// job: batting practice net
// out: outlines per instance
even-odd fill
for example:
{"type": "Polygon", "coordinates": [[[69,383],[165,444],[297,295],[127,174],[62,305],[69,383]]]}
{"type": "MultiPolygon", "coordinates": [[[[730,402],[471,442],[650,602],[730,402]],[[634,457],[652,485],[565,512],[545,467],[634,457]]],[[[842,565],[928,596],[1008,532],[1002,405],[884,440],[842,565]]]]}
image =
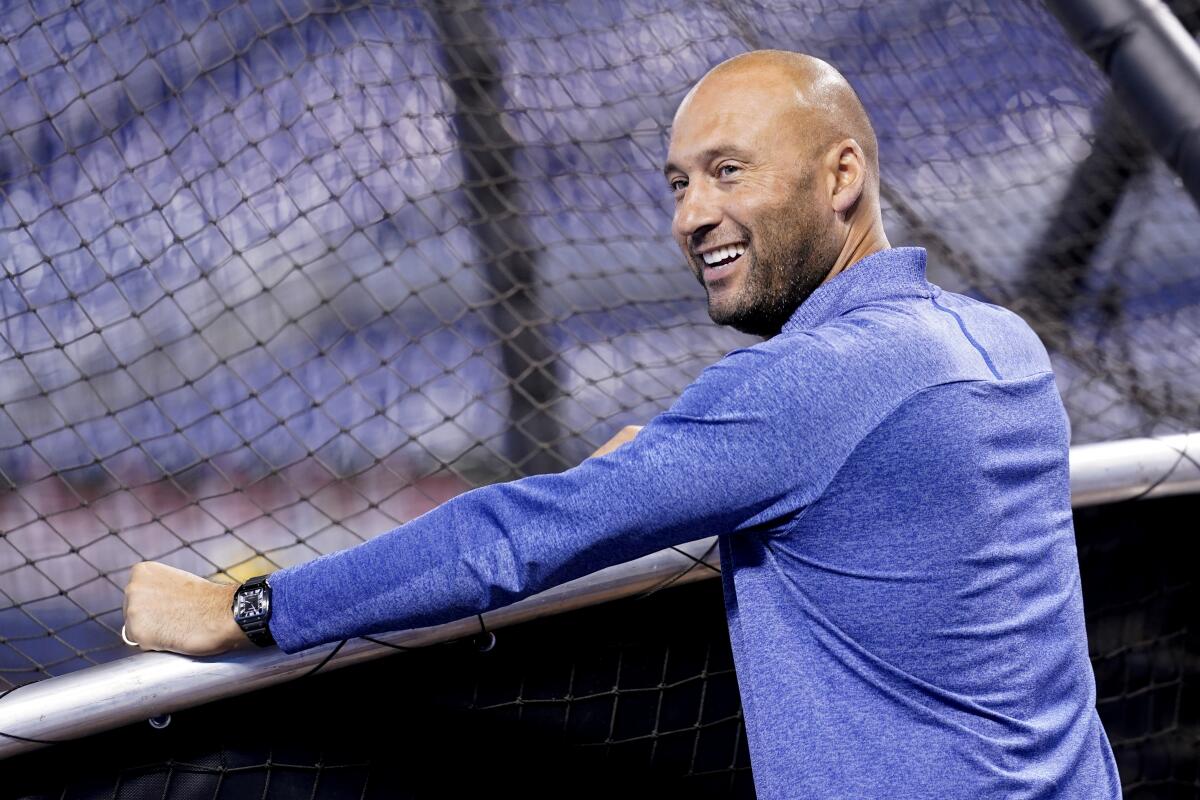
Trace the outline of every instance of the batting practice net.
{"type": "MultiPolygon", "coordinates": [[[[872,116],[879,140],[885,222],[891,242],[926,247],[931,282],[1020,312],[1049,347],[1077,444],[1200,429],[1200,214],[1175,177],[1149,150],[1095,68],[1039,4],[1006,0],[882,0],[878,2],[397,2],[85,0],[14,5],[0,17],[0,694],[31,683],[130,655],[119,636],[124,587],[132,564],[151,559],[219,580],[239,581],[365,541],[476,485],[572,467],[621,428],[663,411],[705,365],[754,340],[710,323],[700,288],[668,235],[672,200],[661,174],[670,120],[682,95],[712,64],[750,48],[777,47],[817,54],[843,70],[872,116]]],[[[386,661],[451,695],[487,680],[435,681],[474,668],[512,676],[520,692],[461,704],[517,718],[591,719],[585,702],[637,704],[641,695],[606,677],[587,690],[554,688],[563,674],[599,673],[637,618],[657,608],[663,626],[629,647],[666,647],[637,733],[622,733],[617,714],[578,741],[629,752],[641,770],[676,745],[664,720],[683,719],[678,773],[741,795],[751,791],[723,618],[711,583],[672,591],[708,598],[692,607],[663,595],[592,612],[610,634],[554,676],[537,671],[554,649],[546,638],[520,632],[521,655],[492,658],[454,647],[386,661]]],[[[1079,531],[1100,705],[1131,796],[1199,796],[1194,584],[1179,575],[1144,582],[1172,559],[1161,538],[1177,536],[1154,500],[1119,524],[1097,517],[1079,531]]],[[[1196,3],[1174,7],[1195,34],[1196,3]]],[[[320,757],[300,772],[325,775],[320,757]]]]}

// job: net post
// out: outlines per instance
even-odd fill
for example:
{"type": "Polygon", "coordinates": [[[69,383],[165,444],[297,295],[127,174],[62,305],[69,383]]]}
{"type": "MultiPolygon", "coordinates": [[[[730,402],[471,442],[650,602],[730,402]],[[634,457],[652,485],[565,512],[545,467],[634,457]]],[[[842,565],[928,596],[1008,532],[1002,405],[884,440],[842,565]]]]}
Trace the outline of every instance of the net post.
{"type": "Polygon", "coordinates": [[[1115,92],[1149,142],[1181,180],[1193,200],[1200,207],[1200,46],[1163,0],[1048,0],[1047,6],[1075,42],[1100,66],[1111,82],[1115,92]]]}

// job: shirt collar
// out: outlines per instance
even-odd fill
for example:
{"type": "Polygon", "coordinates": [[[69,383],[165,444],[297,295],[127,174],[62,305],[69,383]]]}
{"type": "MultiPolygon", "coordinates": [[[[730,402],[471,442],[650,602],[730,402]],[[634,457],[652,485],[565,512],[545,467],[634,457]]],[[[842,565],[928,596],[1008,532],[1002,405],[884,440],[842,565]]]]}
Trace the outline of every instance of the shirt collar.
{"type": "Polygon", "coordinates": [[[926,297],[931,295],[930,285],[926,279],[926,250],[921,247],[896,247],[875,252],[850,265],[827,282],[819,286],[797,309],[782,328],[782,332],[807,330],[823,324],[853,308],[875,300],[914,295],[926,297]]]}

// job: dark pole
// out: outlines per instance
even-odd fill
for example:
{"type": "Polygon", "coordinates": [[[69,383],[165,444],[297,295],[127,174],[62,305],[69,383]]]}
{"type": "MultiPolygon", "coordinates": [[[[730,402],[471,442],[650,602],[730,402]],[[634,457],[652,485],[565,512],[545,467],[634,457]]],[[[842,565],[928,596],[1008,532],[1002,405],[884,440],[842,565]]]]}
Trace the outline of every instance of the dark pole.
{"type": "Polygon", "coordinates": [[[1091,152],[1074,170],[1060,206],[1024,265],[1023,282],[1010,307],[1024,317],[1049,347],[1069,355],[1073,354],[1070,338],[1073,317],[1078,307],[1094,299],[1087,296],[1086,286],[1090,275],[1093,255],[1106,238],[1122,197],[1131,181],[1145,169],[1150,153],[1115,97],[1109,94],[1096,119],[1095,141],[1091,152]]]}
{"type": "Polygon", "coordinates": [[[482,259],[481,274],[493,297],[489,321],[500,341],[503,367],[509,385],[510,413],[504,453],[516,475],[557,472],[570,465],[558,454],[559,426],[549,407],[560,391],[555,373],[557,356],[541,329],[546,315],[537,302],[535,244],[517,204],[520,184],[512,164],[520,145],[502,124],[504,90],[495,46],[496,36],[482,6],[475,0],[432,0],[426,4],[439,35],[446,82],[455,99],[455,129],[465,175],[463,191],[469,206],[466,222],[482,259]]]}
{"type": "MultiPolygon", "coordinates": [[[[1073,359],[1080,366],[1119,387],[1126,398],[1150,418],[1159,419],[1188,413],[1181,404],[1147,391],[1133,362],[1118,358],[1115,365],[1096,347],[1072,341],[1072,319],[1084,304],[1093,304],[1111,333],[1124,325],[1121,284],[1110,284],[1099,297],[1087,293],[1095,252],[1109,234],[1110,224],[1131,181],[1145,170],[1152,155],[1146,115],[1121,92],[1129,92],[1129,85],[1120,86],[1111,68],[1118,60],[1104,55],[1110,51],[1102,47],[1088,51],[1112,76],[1113,92],[1106,97],[1095,122],[1094,146],[1088,156],[1076,167],[1058,210],[1024,263],[1023,277],[1009,307],[1024,316],[1048,347],[1073,359]],[[1136,125],[1132,114],[1144,114],[1136,125]]],[[[1139,6],[1139,0],[1102,0],[1092,3],[1049,0],[1050,8],[1063,19],[1065,6],[1086,6],[1092,10],[1112,5],[1139,6]]],[[[1200,16],[1187,2],[1173,1],[1168,12],[1178,10],[1189,42],[1200,16]]],[[[1064,25],[1080,44],[1104,40],[1085,37],[1064,20],[1064,25]]],[[[1078,18],[1081,32],[1091,29],[1078,18]]],[[[1127,35],[1124,27],[1113,36],[1127,35]]],[[[1127,53],[1121,63],[1129,64],[1130,57],[1127,53]]]]}
{"type": "Polygon", "coordinates": [[[1200,46],[1162,0],[1047,0],[1047,6],[1074,40],[1108,75],[1116,95],[1153,148],[1180,177],[1193,200],[1200,207],[1200,46]]]}

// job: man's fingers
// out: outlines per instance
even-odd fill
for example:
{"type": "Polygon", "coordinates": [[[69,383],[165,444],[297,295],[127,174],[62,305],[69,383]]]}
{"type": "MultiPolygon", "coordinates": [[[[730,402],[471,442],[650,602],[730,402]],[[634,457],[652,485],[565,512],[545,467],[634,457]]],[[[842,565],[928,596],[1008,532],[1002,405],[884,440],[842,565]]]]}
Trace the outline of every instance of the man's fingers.
{"type": "Polygon", "coordinates": [[[123,641],[128,645],[137,647],[140,650],[145,651],[148,649],[143,639],[146,634],[138,628],[136,620],[127,615],[122,628],[123,641]]]}
{"type": "Polygon", "coordinates": [[[591,457],[603,456],[613,451],[623,444],[634,439],[643,426],[634,426],[630,425],[623,428],[607,442],[594,452],[591,457]]]}
{"type": "Polygon", "coordinates": [[[129,646],[136,646],[141,641],[135,637],[130,630],[132,622],[131,617],[131,602],[132,590],[135,586],[136,577],[138,572],[137,567],[140,565],[135,563],[131,568],[129,579],[124,590],[123,597],[122,617],[124,622],[122,627],[123,639],[128,644],[131,642],[135,644],[129,646]]]}

